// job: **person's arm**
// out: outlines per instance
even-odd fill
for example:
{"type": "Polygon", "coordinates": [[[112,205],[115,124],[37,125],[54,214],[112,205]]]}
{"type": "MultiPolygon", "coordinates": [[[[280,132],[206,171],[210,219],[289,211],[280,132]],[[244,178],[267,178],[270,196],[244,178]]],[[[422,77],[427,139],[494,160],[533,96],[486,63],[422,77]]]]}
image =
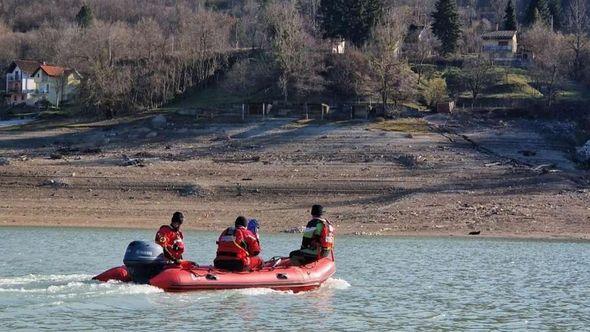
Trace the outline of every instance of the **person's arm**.
{"type": "Polygon", "coordinates": [[[169,242],[168,239],[167,234],[164,233],[162,229],[161,229],[157,232],[155,242],[160,245],[163,249],[164,255],[167,259],[177,262],[179,259],[174,256],[171,250],[171,245],[167,242],[169,242]]]}
{"type": "Polygon", "coordinates": [[[245,240],[247,244],[249,254],[253,256],[256,256],[261,252],[259,242],[252,234],[248,234],[245,236],[245,240]]]}
{"type": "Polygon", "coordinates": [[[157,232],[155,236],[155,242],[161,246],[164,247],[166,242],[166,238],[162,231],[162,228],[160,228],[157,232]]]}

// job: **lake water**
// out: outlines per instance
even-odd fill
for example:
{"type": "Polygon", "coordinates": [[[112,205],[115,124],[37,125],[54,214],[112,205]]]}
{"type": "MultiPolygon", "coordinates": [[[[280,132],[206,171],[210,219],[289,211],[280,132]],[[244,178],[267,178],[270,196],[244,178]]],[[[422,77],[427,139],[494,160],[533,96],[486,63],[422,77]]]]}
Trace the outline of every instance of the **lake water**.
{"type": "Polygon", "coordinates": [[[28,118],[26,119],[20,119],[4,120],[0,120],[0,128],[4,127],[8,127],[17,125],[21,125],[29,123],[33,121],[35,119],[28,118]]]}
{"type": "MultiPolygon", "coordinates": [[[[319,290],[295,294],[262,289],[199,292],[175,294],[165,293],[151,286],[116,283],[101,284],[90,280],[93,275],[120,264],[127,244],[134,239],[151,239],[155,232],[139,230],[0,228],[0,330],[26,329],[31,330],[194,330],[349,330],[502,330],[587,330],[590,325],[590,244],[582,242],[563,242],[444,238],[340,237],[336,241],[337,273],[319,290]]],[[[187,257],[200,263],[210,263],[214,255],[216,234],[188,231],[186,235],[187,257]]],[[[300,243],[300,235],[261,235],[264,257],[286,254],[300,243]]]]}

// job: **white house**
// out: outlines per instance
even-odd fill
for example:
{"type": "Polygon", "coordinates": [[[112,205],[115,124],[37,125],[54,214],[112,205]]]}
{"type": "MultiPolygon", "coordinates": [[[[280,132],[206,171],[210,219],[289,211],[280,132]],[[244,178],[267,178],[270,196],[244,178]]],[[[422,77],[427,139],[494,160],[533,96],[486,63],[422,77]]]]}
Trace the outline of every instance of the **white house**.
{"type": "Polygon", "coordinates": [[[332,39],[330,40],[331,52],[333,54],[344,54],[345,50],[346,42],[344,39],[332,39]]]}
{"type": "Polygon", "coordinates": [[[25,60],[16,60],[7,68],[5,81],[6,101],[9,105],[12,105],[24,103],[31,99],[37,88],[36,84],[32,76],[42,63],[37,61],[25,60]]]}
{"type": "Polygon", "coordinates": [[[502,31],[494,31],[483,34],[482,38],[483,40],[483,51],[488,54],[489,60],[498,61],[513,61],[516,56],[518,48],[517,31],[506,30],[502,31]]]}

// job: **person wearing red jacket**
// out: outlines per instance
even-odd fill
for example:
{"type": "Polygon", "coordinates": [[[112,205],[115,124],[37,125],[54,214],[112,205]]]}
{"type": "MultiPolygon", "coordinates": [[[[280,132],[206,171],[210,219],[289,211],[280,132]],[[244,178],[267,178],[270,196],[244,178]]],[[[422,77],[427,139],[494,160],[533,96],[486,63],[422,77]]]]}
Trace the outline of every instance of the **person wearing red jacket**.
{"type": "Polygon", "coordinates": [[[172,217],[170,225],[162,225],[155,236],[155,242],[163,247],[166,258],[173,262],[178,264],[182,258],[182,255],[185,249],[183,239],[183,234],[180,230],[180,226],[182,225],[184,218],[183,214],[180,212],[175,212],[172,217]]]}
{"type": "Polygon", "coordinates": [[[235,222],[235,227],[230,227],[223,231],[217,242],[218,245],[217,254],[213,264],[217,268],[234,271],[255,270],[262,268],[263,260],[258,256],[261,250],[259,242],[257,238],[251,231],[247,229],[247,219],[240,215],[235,222]]]}

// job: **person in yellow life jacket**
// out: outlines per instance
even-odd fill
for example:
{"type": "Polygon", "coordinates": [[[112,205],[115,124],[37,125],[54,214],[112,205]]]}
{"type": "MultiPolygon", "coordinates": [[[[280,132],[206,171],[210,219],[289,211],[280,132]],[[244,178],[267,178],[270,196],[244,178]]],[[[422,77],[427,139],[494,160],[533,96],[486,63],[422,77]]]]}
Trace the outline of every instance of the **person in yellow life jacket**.
{"type": "Polygon", "coordinates": [[[183,234],[180,230],[180,226],[182,225],[184,218],[183,214],[180,212],[175,212],[172,217],[170,225],[162,225],[155,236],[155,242],[164,248],[164,254],[168,260],[178,264],[182,258],[182,255],[184,251],[183,234]]]}
{"type": "Polygon", "coordinates": [[[216,257],[214,261],[214,267],[233,271],[256,270],[262,268],[263,260],[258,256],[261,251],[259,241],[255,234],[247,229],[247,218],[240,216],[236,219],[234,227],[230,227],[223,231],[217,242],[218,246],[216,257]]]}
{"type": "Polygon", "coordinates": [[[322,217],[324,212],[322,205],[313,205],[311,211],[312,219],[308,222],[303,235],[301,250],[292,251],[289,256],[292,264],[295,265],[304,265],[316,261],[321,258],[326,257],[330,255],[334,245],[334,228],[328,220],[322,217]]]}

